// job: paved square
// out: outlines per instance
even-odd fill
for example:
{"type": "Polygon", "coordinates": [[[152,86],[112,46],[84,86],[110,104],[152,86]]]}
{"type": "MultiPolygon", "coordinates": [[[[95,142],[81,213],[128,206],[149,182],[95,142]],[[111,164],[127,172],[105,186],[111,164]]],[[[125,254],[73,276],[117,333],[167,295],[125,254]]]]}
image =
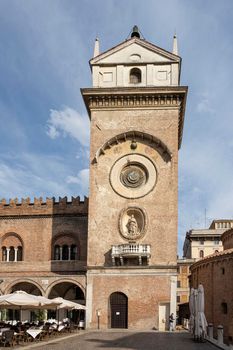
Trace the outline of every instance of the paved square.
{"type": "Polygon", "coordinates": [[[122,331],[106,331],[105,332],[99,331],[87,332],[82,334],[78,334],[67,338],[68,339],[56,339],[49,343],[41,344],[33,344],[24,348],[27,349],[33,348],[39,350],[45,349],[56,350],[111,350],[115,349],[122,350],[216,350],[216,347],[209,343],[197,343],[193,341],[192,336],[188,333],[168,333],[170,332],[163,333],[140,331],[137,332],[133,331],[122,331]]]}

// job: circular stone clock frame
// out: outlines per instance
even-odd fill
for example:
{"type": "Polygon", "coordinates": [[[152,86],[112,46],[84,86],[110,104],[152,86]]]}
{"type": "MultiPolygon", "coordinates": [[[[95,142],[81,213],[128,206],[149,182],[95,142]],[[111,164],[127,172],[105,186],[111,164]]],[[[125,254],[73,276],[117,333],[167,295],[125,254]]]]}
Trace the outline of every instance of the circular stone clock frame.
{"type": "Polygon", "coordinates": [[[110,182],[113,189],[116,193],[123,197],[131,199],[143,197],[153,190],[157,180],[157,173],[156,168],[153,162],[148,158],[142,155],[138,154],[129,154],[122,157],[115,162],[110,172],[110,182]]]}

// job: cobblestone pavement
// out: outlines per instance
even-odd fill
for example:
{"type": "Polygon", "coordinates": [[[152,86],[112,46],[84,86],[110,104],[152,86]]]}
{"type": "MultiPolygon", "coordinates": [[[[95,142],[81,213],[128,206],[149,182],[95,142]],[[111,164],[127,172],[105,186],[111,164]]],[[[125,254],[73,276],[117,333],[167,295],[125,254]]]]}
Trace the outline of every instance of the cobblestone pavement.
{"type": "Polygon", "coordinates": [[[81,334],[73,335],[65,339],[56,339],[43,345],[41,344],[35,343],[29,346],[24,347],[20,347],[20,349],[53,350],[153,350],[216,350],[217,348],[213,345],[207,342],[203,343],[198,343],[194,342],[190,334],[184,332],[168,333],[170,332],[163,333],[140,331],[135,332],[131,331],[122,331],[89,331],[81,334]]]}

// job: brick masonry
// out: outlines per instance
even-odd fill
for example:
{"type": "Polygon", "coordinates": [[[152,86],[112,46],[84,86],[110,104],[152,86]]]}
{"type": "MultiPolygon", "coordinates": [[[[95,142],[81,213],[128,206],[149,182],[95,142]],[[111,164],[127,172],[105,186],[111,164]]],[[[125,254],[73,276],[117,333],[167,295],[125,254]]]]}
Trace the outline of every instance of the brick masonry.
{"type": "Polygon", "coordinates": [[[57,202],[53,199],[48,199],[44,203],[42,199],[36,199],[32,204],[28,199],[21,202],[12,199],[8,204],[5,200],[1,200],[0,209],[0,239],[1,247],[15,247],[22,246],[22,261],[13,262],[15,261],[4,262],[2,252],[0,257],[1,265],[1,271],[0,276],[2,280],[0,287],[1,293],[11,292],[11,288],[16,284],[24,281],[36,285],[43,295],[47,295],[54,283],[61,283],[68,280],[80,287],[85,292],[85,277],[87,253],[87,222],[88,200],[81,202],[79,198],[74,198],[69,203],[65,197],[57,202]],[[78,249],[78,259],[69,261],[60,261],[54,260],[54,247],[55,243],[63,244],[65,243],[69,245],[71,242],[76,244],[78,249]]]}
{"type": "Polygon", "coordinates": [[[216,336],[218,324],[224,326],[224,334],[225,342],[232,342],[233,336],[233,301],[232,297],[233,283],[232,275],[233,265],[233,230],[231,229],[225,232],[222,237],[224,249],[223,251],[209,256],[203,259],[191,266],[191,282],[193,287],[197,288],[200,283],[203,284],[205,293],[205,312],[208,323],[213,323],[216,336]]]}

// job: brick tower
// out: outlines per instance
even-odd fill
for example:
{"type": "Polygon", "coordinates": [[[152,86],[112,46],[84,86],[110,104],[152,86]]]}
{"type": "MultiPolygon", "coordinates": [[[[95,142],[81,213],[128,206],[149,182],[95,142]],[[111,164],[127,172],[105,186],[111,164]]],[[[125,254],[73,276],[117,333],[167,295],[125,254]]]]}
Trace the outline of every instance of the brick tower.
{"type": "Polygon", "coordinates": [[[138,29],[135,25],[129,39],[103,53],[99,54],[99,41],[95,43],[94,57],[90,62],[93,79],[93,88],[82,89],[82,93],[91,121],[90,168],[87,277],[87,327],[96,328],[130,328],[165,329],[169,312],[176,312],[177,237],[177,228],[178,150],[181,144],[187,87],[180,86],[180,77],[181,59],[177,53],[177,43],[174,37],[173,53],[158,47],[141,38],[138,29]]]}

